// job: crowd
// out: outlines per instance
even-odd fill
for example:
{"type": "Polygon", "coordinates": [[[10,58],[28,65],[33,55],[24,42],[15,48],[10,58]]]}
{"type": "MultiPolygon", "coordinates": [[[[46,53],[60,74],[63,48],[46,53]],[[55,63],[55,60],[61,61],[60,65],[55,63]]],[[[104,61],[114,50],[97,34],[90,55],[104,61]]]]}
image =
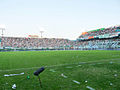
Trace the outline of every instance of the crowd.
{"type": "Polygon", "coordinates": [[[94,48],[99,49],[112,48],[120,48],[120,38],[113,38],[109,39],[100,39],[85,41],[79,41],[82,43],[78,46],[81,48],[94,48]]]}
{"type": "Polygon", "coordinates": [[[27,38],[11,37],[3,37],[2,40],[2,46],[5,47],[21,48],[41,48],[39,47],[47,48],[51,48],[49,47],[54,48],[66,47],[73,48],[71,47],[84,48],[104,48],[102,47],[107,48],[113,48],[120,47],[120,38],[104,39],[100,40],[102,39],[93,40],[85,41],[74,41],[66,39],[54,38],[27,38]]]}
{"type": "Polygon", "coordinates": [[[79,38],[85,38],[91,36],[97,36],[101,35],[108,34],[116,33],[117,31],[115,30],[119,30],[120,33],[120,26],[113,26],[115,27],[104,28],[106,29],[102,30],[88,32],[85,34],[84,35],[80,35],[79,38]]]}
{"type": "Polygon", "coordinates": [[[76,43],[75,41],[68,40],[68,39],[54,38],[26,38],[12,37],[3,37],[2,40],[2,46],[7,47],[14,47],[18,48],[23,47],[27,48],[31,48],[35,47],[33,48],[44,47],[64,47],[68,46],[69,47],[76,46],[80,43],[76,43]]]}
{"type": "MultiPolygon", "coordinates": [[[[64,47],[62,48],[66,47],[73,48],[73,47],[82,48],[102,48],[100,47],[104,48],[102,47],[108,48],[112,48],[114,45],[114,48],[119,47],[120,47],[120,37],[108,39],[107,38],[105,39],[96,39],[92,40],[76,41],[78,40],[74,41],[66,39],[58,38],[31,38],[15,37],[2,37],[1,42],[1,46],[4,47],[22,48],[57,48],[64,47]]],[[[89,32],[84,35],[81,35],[79,38],[83,37],[94,36],[106,34],[111,33],[109,34],[116,32],[117,29],[120,33],[119,29],[120,31],[120,26],[114,26],[116,27],[105,28],[107,29],[97,31],[89,32]]]]}

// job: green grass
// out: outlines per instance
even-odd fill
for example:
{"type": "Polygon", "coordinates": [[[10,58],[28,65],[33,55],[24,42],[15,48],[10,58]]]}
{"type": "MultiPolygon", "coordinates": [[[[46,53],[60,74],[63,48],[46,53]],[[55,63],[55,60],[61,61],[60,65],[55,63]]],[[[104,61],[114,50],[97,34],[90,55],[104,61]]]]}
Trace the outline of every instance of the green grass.
{"type": "Polygon", "coordinates": [[[0,52],[0,90],[10,90],[12,89],[12,85],[14,84],[18,85],[16,90],[64,90],[88,90],[85,86],[89,86],[97,90],[120,90],[120,51],[31,51],[32,52],[28,51],[24,52],[0,52]],[[33,75],[33,72],[37,70],[38,68],[36,67],[43,67],[41,66],[45,66],[45,71],[40,74],[40,76],[42,83],[43,88],[41,89],[37,77],[33,75]],[[24,72],[26,74],[18,76],[4,77],[4,74],[17,74],[24,72]],[[75,83],[71,80],[75,80],[79,82],[81,83],[79,84],[75,83]],[[67,79],[61,76],[62,72],[66,77],[67,75],[67,79]],[[28,74],[30,77],[30,79],[27,79],[28,74]],[[53,69],[56,72],[52,72],[53,69]]]}

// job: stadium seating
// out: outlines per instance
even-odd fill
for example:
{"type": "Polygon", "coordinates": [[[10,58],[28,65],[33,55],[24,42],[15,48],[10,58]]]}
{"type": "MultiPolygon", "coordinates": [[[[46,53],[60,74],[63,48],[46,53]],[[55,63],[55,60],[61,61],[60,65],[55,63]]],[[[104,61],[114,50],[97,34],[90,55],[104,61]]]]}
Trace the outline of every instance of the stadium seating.
{"type": "Polygon", "coordinates": [[[29,38],[15,37],[3,37],[2,39],[3,45],[4,47],[8,47],[21,48],[54,48],[67,47],[65,48],[69,47],[76,46],[74,45],[78,46],[79,42],[77,43],[74,41],[69,40],[67,39],[53,38],[29,38]]]}
{"type": "Polygon", "coordinates": [[[18,48],[16,49],[20,48],[35,49],[41,49],[43,48],[54,49],[58,48],[56,49],[71,49],[88,50],[105,49],[107,49],[112,48],[110,49],[120,48],[120,26],[116,26],[114,27],[107,28],[103,28],[95,30],[94,30],[87,32],[83,32],[82,35],[80,35],[78,39],[74,41],[66,39],[58,38],[31,38],[15,37],[2,37],[2,39],[0,39],[0,43],[2,43],[2,47],[7,48],[18,48]]]}
{"type": "Polygon", "coordinates": [[[120,26],[116,26],[108,28],[103,28],[90,31],[87,32],[83,32],[82,35],[80,35],[78,39],[81,40],[93,39],[98,38],[109,38],[116,37],[120,35],[120,26]]]}
{"type": "Polygon", "coordinates": [[[94,30],[86,32],[83,32],[82,35],[81,34],[77,40],[80,42],[84,42],[78,47],[82,47],[82,49],[106,49],[111,48],[115,49],[116,48],[120,48],[120,26],[113,26],[115,27],[103,28],[94,30]]]}
{"type": "MultiPolygon", "coordinates": [[[[79,46],[82,47],[84,49],[91,49],[89,50],[96,49],[106,49],[113,48],[111,49],[120,48],[120,38],[118,39],[114,39],[100,40],[95,40],[85,41],[79,46]]],[[[82,41],[81,40],[81,42],[82,42],[82,41]]]]}

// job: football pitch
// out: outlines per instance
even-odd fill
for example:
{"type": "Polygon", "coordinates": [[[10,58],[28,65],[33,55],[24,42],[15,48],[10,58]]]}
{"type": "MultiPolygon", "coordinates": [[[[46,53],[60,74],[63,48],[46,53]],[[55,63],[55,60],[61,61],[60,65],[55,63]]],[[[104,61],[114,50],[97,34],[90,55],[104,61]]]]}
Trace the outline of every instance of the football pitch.
{"type": "Polygon", "coordinates": [[[95,50],[91,51],[30,51],[10,52],[0,52],[0,90],[12,90],[12,85],[16,83],[16,90],[120,90],[120,51],[106,51],[102,50],[102,51],[95,50]],[[42,88],[40,88],[38,77],[33,74],[39,67],[45,67],[45,70],[39,75],[42,82],[42,88]],[[14,75],[12,76],[3,76],[5,75],[14,75]]]}

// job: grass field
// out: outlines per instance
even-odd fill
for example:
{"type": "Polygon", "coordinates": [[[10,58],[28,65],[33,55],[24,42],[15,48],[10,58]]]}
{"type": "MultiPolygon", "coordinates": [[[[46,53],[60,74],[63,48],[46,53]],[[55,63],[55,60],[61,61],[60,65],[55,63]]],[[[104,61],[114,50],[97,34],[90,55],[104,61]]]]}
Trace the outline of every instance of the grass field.
{"type": "Polygon", "coordinates": [[[20,51],[22,52],[0,52],[0,90],[11,90],[14,83],[17,87],[16,90],[88,90],[93,88],[93,90],[120,90],[120,51],[28,51],[24,52],[20,51]],[[41,67],[43,66],[45,67],[45,71],[40,74],[40,76],[42,83],[43,88],[40,88],[39,82],[37,77],[33,75],[34,71],[35,71],[40,67],[41,67]],[[21,73],[24,72],[24,75],[6,77],[3,75],[8,74],[17,74],[21,73]],[[30,76],[30,79],[27,78],[27,76],[30,76]]]}

